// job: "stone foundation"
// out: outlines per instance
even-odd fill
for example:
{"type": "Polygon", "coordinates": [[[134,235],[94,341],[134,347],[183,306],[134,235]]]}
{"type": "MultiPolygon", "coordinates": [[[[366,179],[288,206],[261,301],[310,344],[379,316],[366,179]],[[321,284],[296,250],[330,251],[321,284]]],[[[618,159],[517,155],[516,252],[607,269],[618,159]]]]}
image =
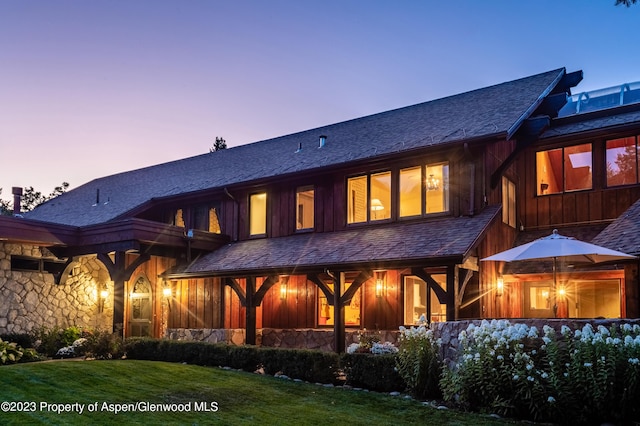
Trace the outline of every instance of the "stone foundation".
{"type": "Polygon", "coordinates": [[[106,285],[110,295],[113,295],[113,286],[108,280],[108,274],[105,268],[94,258],[89,257],[81,259],[77,275],[69,276],[64,284],[60,285],[55,284],[53,274],[35,271],[11,271],[11,255],[18,255],[38,258],[45,257],[54,257],[47,250],[36,246],[0,243],[0,334],[11,333],[27,333],[42,326],[49,327],[57,326],[62,327],[75,326],[111,329],[113,313],[112,297],[107,298],[102,312],[98,312],[98,285],[106,285]]]}

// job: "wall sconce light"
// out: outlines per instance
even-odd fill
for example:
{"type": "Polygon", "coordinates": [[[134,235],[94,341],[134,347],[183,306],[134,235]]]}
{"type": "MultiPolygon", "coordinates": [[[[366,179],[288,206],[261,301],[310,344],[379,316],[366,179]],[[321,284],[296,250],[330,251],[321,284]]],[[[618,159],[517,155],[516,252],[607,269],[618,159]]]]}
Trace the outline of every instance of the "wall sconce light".
{"type": "Polygon", "coordinates": [[[558,290],[558,294],[560,297],[564,297],[566,294],[566,290],[564,286],[560,286],[558,290]]]}
{"type": "Polygon", "coordinates": [[[172,290],[170,287],[166,286],[167,287],[164,287],[162,292],[163,296],[163,297],[168,298],[172,296],[172,290]]]}
{"type": "Polygon", "coordinates": [[[380,298],[387,295],[386,272],[387,271],[375,271],[375,294],[377,298],[380,298]]]}
{"type": "Polygon", "coordinates": [[[288,284],[289,276],[281,276],[280,279],[280,299],[282,300],[286,300],[288,292],[287,288],[288,284]]]}
{"type": "Polygon", "coordinates": [[[434,176],[434,174],[430,174],[428,178],[427,179],[427,189],[430,190],[435,190],[439,189],[439,179],[434,176]]]}
{"type": "Polygon", "coordinates": [[[105,310],[104,309],[105,302],[109,294],[107,289],[105,287],[100,290],[98,294],[99,298],[98,299],[98,312],[101,313],[105,310]]]}
{"type": "Polygon", "coordinates": [[[497,278],[496,285],[496,292],[497,296],[502,296],[504,291],[504,280],[502,276],[500,276],[497,278]]]}

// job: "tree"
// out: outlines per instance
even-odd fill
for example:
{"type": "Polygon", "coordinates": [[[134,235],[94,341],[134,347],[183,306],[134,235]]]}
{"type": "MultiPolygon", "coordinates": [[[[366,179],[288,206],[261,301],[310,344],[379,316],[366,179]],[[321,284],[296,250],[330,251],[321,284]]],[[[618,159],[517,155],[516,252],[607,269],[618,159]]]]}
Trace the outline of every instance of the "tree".
{"type": "MultiPolygon", "coordinates": [[[[21,201],[21,211],[25,212],[32,210],[39,205],[64,193],[69,188],[69,183],[63,182],[60,186],[56,186],[52,192],[47,197],[40,192],[35,190],[32,186],[24,189],[21,201]]],[[[0,214],[5,215],[13,215],[12,202],[0,199],[0,214]]],[[[0,195],[2,191],[0,187],[0,195]]]]}
{"type": "Polygon", "coordinates": [[[624,5],[627,7],[629,7],[633,4],[637,4],[637,0],[616,0],[615,6],[624,5]]]}
{"type": "Polygon", "coordinates": [[[216,136],[215,142],[213,146],[210,150],[211,153],[217,151],[228,148],[227,147],[226,142],[224,138],[216,136]]]}

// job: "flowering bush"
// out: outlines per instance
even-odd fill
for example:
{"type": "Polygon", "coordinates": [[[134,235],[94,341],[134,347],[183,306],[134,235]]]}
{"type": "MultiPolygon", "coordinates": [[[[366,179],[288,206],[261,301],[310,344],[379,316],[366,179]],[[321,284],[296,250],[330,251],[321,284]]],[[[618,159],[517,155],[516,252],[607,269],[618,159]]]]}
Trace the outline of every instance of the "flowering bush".
{"type": "Polygon", "coordinates": [[[441,369],[441,365],[438,354],[438,348],[441,342],[433,337],[433,331],[423,324],[418,327],[412,327],[408,329],[400,326],[399,349],[396,359],[396,369],[407,385],[410,390],[417,396],[422,397],[435,397],[439,396],[440,392],[438,385],[441,369]]]}
{"type": "Polygon", "coordinates": [[[638,419],[639,412],[636,401],[640,398],[639,380],[640,366],[640,326],[627,324],[607,329],[600,325],[595,331],[589,323],[575,332],[563,325],[559,337],[553,328],[544,325],[542,337],[537,328],[502,320],[484,321],[479,326],[471,325],[459,334],[461,355],[454,366],[444,370],[441,385],[445,399],[469,409],[495,412],[505,415],[566,423],[581,423],[638,419]]]}
{"type": "Polygon", "coordinates": [[[395,353],[399,350],[393,343],[389,342],[380,343],[380,336],[379,332],[369,332],[365,329],[358,332],[358,343],[351,343],[346,349],[346,353],[350,354],[357,353],[369,353],[378,355],[395,353]]]}

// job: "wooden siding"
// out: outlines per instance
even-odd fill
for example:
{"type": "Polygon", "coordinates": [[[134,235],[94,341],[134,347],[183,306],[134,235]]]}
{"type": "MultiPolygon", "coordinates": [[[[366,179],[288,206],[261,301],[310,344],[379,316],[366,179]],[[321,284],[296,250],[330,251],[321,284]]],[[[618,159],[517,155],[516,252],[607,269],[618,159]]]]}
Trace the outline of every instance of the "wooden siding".
{"type": "Polygon", "coordinates": [[[593,189],[538,196],[536,189],[536,150],[528,149],[518,161],[517,166],[521,180],[518,192],[518,218],[526,230],[558,226],[594,224],[610,222],[619,216],[640,198],[640,184],[609,188],[605,188],[605,177],[603,153],[604,149],[603,141],[593,141],[593,189]]]}

